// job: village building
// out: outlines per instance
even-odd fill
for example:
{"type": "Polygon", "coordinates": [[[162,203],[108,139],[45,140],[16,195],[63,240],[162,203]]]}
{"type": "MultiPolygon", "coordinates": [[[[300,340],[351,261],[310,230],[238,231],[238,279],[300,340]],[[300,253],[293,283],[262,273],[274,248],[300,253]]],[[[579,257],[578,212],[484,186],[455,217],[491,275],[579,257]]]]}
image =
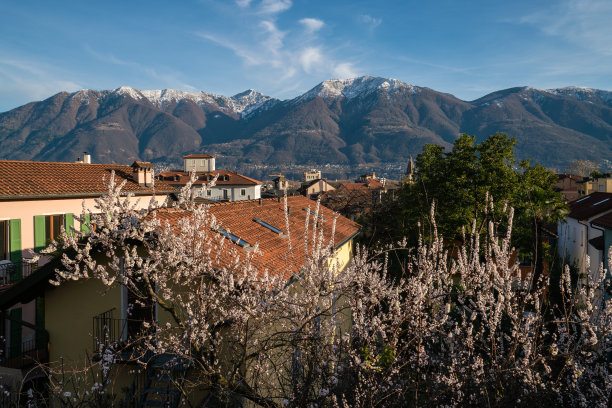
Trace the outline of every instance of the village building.
{"type": "MultiPolygon", "coordinates": [[[[61,267],[58,257],[53,262],[38,270],[19,285],[12,288],[10,296],[14,298],[29,297],[31,293],[37,293],[44,301],[41,306],[44,311],[44,331],[48,337],[48,360],[53,361],[63,360],[66,368],[82,363],[86,353],[95,356],[100,342],[129,342],[131,334],[136,332],[148,318],[162,322],[171,320],[164,311],[155,306],[149,315],[129,315],[130,291],[118,282],[107,288],[97,279],[89,279],[64,283],[59,286],[52,286],[47,282],[54,276],[56,267],[61,267]]],[[[353,255],[353,240],[360,230],[359,225],[321,206],[317,215],[313,213],[316,203],[302,196],[287,197],[288,219],[292,234],[285,234],[285,210],[283,201],[276,198],[211,204],[209,210],[221,226],[217,231],[239,250],[249,252],[257,243],[258,251],[250,262],[260,270],[275,275],[280,275],[289,282],[293,275],[300,272],[306,261],[304,246],[305,222],[306,217],[314,218],[326,239],[333,238],[335,254],[332,264],[341,270],[349,264],[353,255]]],[[[189,215],[189,211],[174,209],[161,209],[156,212],[156,216],[165,225],[173,225],[189,215]]],[[[129,370],[133,361],[126,361],[126,370],[117,376],[116,389],[127,388],[134,382],[142,384],[136,377],[142,375],[129,370]]],[[[141,393],[145,399],[146,389],[137,389],[130,392],[141,393]]],[[[218,267],[231,267],[232,259],[228,259],[229,264],[218,267]]]]}
{"type": "Polygon", "coordinates": [[[596,192],[568,203],[570,211],[566,218],[557,224],[558,236],[557,251],[560,256],[577,265],[581,274],[589,272],[594,273],[604,259],[604,254],[608,248],[605,244],[604,230],[600,227],[605,225],[607,218],[601,218],[612,212],[612,193],[596,192]],[[590,257],[590,270],[586,268],[586,256],[590,257]]]}
{"type": "Polygon", "coordinates": [[[155,179],[163,182],[179,189],[191,182],[192,173],[196,178],[192,185],[194,196],[213,201],[222,201],[226,202],[259,199],[261,195],[262,184],[261,182],[235,172],[226,170],[217,170],[215,167],[215,157],[207,154],[191,154],[183,157],[184,162],[183,171],[176,170],[166,171],[155,176],[155,179]],[[209,186],[214,179],[214,184],[211,188],[209,186]]]}
{"type": "Polygon", "coordinates": [[[171,186],[162,182],[153,182],[151,163],[136,161],[132,165],[92,164],[90,156],[86,154],[83,159],[76,163],[0,160],[0,311],[3,317],[0,321],[0,366],[20,367],[24,364],[32,364],[33,360],[24,356],[40,355],[44,363],[47,346],[44,335],[45,307],[43,292],[30,289],[25,296],[12,296],[14,287],[29,283],[29,278],[52,257],[39,254],[51,241],[59,239],[61,229],[83,231],[91,228],[89,216],[80,217],[85,211],[95,213],[95,199],[108,191],[104,183],[109,182],[113,173],[117,184],[125,183],[122,191],[134,196],[129,200],[138,208],[147,208],[152,198],[160,204],[177,191],[171,186]]]}

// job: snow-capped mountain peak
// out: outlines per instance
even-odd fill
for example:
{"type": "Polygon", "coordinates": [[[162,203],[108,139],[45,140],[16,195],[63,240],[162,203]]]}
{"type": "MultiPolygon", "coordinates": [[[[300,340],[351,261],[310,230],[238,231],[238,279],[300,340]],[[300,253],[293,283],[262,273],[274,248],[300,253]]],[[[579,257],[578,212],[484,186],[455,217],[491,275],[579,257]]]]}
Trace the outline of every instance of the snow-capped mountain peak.
{"type": "Polygon", "coordinates": [[[303,102],[318,96],[327,99],[335,99],[341,96],[345,98],[350,99],[360,96],[364,96],[374,92],[383,91],[390,93],[395,90],[404,89],[412,93],[419,93],[419,88],[405,83],[396,79],[392,79],[380,77],[364,76],[358,78],[346,79],[335,79],[324,81],[301,96],[296,99],[296,102],[303,102]]]}

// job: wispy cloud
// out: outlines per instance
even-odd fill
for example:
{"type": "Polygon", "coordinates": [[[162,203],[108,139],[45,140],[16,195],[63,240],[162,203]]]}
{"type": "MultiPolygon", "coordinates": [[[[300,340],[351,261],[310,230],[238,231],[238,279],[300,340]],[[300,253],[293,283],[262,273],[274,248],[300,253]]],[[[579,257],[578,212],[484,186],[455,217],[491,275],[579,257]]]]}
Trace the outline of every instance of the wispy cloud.
{"type": "Polygon", "coordinates": [[[262,0],[260,6],[260,12],[266,14],[274,14],[282,12],[288,10],[292,5],[292,0],[262,0]]]}
{"type": "Polygon", "coordinates": [[[364,14],[359,16],[359,21],[367,25],[369,29],[373,29],[377,27],[382,23],[382,19],[380,18],[376,18],[372,16],[367,14],[364,14]]]}
{"type": "Polygon", "coordinates": [[[250,69],[247,75],[265,78],[276,87],[286,90],[296,86],[296,82],[327,79],[332,76],[345,78],[355,76],[358,71],[353,62],[343,60],[337,56],[337,50],[333,50],[318,33],[326,24],[318,18],[306,17],[291,22],[277,14],[291,6],[291,2],[287,0],[263,0],[259,3],[251,2],[249,10],[239,11],[253,18],[240,20],[248,23],[241,26],[240,31],[210,32],[197,32],[197,36],[231,51],[243,61],[250,69]]]}
{"type": "Polygon", "coordinates": [[[176,88],[188,91],[196,91],[195,87],[183,81],[180,73],[170,71],[166,72],[162,72],[147,65],[132,61],[121,59],[112,54],[99,52],[86,45],[84,48],[88,53],[98,60],[104,63],[126,67],[139,74],[144,74],[155,80],[161,87],[176,88]]]}
{"type": "Polygon", "coordinates": [[[41,61],[8,56],[5,53],[0,60],[0,112],[8,110],[16,107],[15,102],[16,100],[18,105],[35,100],[41,100],[61,91],[67,91],[71,92],[82,88],[82,86],[74,81],[68,78],[70,75],[57,67],[48,64],[41,61]]]}
{"type": "Polygon", "coordinates": [[[298,21],[304,26],[307,33],[311,34],[319,30],[324,26],[324,22],[321,20],[313,18],[304,18],[298,21]]]}
{"type": "Polygon", "coordinates": [[[344,62],[338,64],[334,66],[333,71],[334,76],[341,79],[352,78],[356,77],[360,75],[359,71],[355,68],[353,64],[349,62],[344,62]]]}
{"type": "Polygon", "coordinates": [[[252,1],[253,0],[235,0],[236,4],[240,7],[244,8],[249,6],[252,1]]]}
{"type": "Polygon", "coordinates": [[[612,3],[608,0],[565,0],[554,7],[543,11],[523,16],[517,22],[530,25],[549,35],[562,38],[568,41],[603,55],[612,56],[612,25],[610,21],[612,14],[612,3]]]}

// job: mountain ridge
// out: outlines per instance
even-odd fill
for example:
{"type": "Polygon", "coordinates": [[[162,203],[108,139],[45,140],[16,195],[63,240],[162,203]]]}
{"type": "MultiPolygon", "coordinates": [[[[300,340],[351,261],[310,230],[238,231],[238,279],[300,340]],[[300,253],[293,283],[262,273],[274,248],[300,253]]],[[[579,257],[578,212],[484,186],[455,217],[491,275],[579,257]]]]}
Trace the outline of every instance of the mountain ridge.
{"type": "Polygon", "coordinates": [[[605,160],[612,152],[612,91],[578,87],[541,89],[525,86],[495,91],[473,101],[463,101],[450,94],[388,78],[365,76],[346,80],[334,79],[321,82],[306,92],[292,99],[280,100],[250,89],[229,97],[205,92],[189,92],[171,89],[143,90],[127,87],[99,91],[86,89],[71,93],[61,92],[39,102],[32,102],[0,114],[0,158],[38,160],[73,160],[83,151],[89,151],[97,161],[128,162],[135,159],[177,161],[183,154],[203,151],[223,156],[227,165],[258,163],[342,163],[351,165],[400,161],[419,153],[424,143],[438,143],[448,148],[460,133],[474,134],[480,140],[499,130],[517,138],[517,158],[529,158],[548,166],[564,168],[571,159],[605,160]]]}

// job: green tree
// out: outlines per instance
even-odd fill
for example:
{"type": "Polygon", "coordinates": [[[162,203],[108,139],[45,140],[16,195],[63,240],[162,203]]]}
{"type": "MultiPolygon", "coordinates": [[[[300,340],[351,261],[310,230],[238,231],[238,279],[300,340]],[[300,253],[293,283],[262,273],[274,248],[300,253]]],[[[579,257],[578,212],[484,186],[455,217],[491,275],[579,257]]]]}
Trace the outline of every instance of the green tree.
{"type": "Polygon", "coordinates": [[[503,218],[503,206],[509,205],[515,208],[515,243],[523,255],[532,256],[541,269],[541,243],[544,223],[557,221],[564,215],[565,207],[560,194],[552,189],[557,177],[554,173],[539,165],[532,166],[529,161],[516,162],[514,155],[515,139],[501,133],[496,133],[480,143],[472,136],[464,134],[457,139],[450,151],[445,151],[443,147],[431,144],[426,145],[416,159],[416,175],[413,183],[408,183],[403,187],[398,200],[372,215],[371,222],[375,224],[387,216],[391,232],[380,233],[373,239],[382,242],[395,241],[404,235],[415,244],[420,232],[427,238],[432,227],[429,223],[431,206],[434,201],[438,231],[445,237],[447,245],[462,239],[463,230],[468,234],[474,219],[478,234],[484,233],[490,220],[498,224],[503,218]],[[496,206],[489,206],[492,200],[496,206]]]}

